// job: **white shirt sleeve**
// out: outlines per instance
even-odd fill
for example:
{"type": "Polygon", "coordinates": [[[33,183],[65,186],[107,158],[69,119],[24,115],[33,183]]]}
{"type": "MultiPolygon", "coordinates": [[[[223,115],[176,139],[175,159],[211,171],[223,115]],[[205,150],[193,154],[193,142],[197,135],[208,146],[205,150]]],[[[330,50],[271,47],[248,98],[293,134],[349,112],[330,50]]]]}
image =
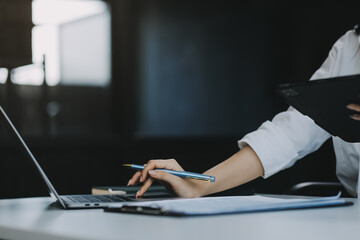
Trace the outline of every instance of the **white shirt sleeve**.
{"type": "MultiPolygon", "coordinates": [[[[317,125],[313,120],[291,107],[287,111],[277,114],[272,121],[267,121],[262,124],[258,130],[248,134],[240,140],[238,142],[240,149],[248,145],[254,150],[260,159],[264,169],[264,179],[280,171],[293,165],[297,160],[318,149],[331,135],[317,125]]],[[[335,74],[342,56],[341,52],[345,41],[349,32],[336,42],[330,52],[328,57],[322,65],[314,74],[311,79],[317,79],[331,77],[335,74]]]]}

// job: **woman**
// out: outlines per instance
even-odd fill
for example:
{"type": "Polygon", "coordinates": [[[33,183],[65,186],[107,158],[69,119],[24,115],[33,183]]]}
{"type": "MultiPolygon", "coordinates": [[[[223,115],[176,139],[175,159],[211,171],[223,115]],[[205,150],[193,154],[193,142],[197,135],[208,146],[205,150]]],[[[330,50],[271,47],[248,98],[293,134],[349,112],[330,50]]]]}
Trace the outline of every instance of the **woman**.
{"type": "MultiPolygon", "coordinates": [[[[137,172],[129,181],[129,185],[143,184],[136,196],[141,197],[156,179],[170,188],[180,197],[199,197],[228,189],[245,183],[261,176],[265,178],[293,165],[297,160],[318,149],[331,135],[315,124],[313,120],[291,107],[287,111],[277,114],[272,121],[266,121],[255,131],[248,134],[238,142],[240,150],[228,159],[205,172],[204,174],[215,176],[216,182],[210,183],[187,179],[183,179],[162,171],[154,171],[155,168],[165,168],[174,170],[183,171],[182,167],[174,159],[166,160],[150,160],[142,172],[137,172]]],[[[357,25],[354,30],[346,32],[333,46],[327,59],[311,78],[310,80],[355,74],[360,74],[360,44],[359,29],[357,25]]],[[[351,196],[358,196],[358,191],[360,147],[360,143],[348,143],[337,137],[332,137],[337,161],[336,173],[340,181],[351,196]]],[[[345,107],[360,112],[360,105],[351,104],[345,107]]],[[[355,114],[351,116],[354,120],[360,120],[360,115],[355,114]]]]}

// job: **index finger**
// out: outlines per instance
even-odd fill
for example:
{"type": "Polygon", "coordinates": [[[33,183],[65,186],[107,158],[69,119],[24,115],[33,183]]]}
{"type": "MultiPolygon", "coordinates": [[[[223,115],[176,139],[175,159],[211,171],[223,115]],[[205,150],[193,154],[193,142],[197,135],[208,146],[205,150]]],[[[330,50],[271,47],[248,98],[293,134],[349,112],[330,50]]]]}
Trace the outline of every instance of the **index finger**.
{"type": "Polygon", "coordinates": [[[174,164],[177,162],[173,159],[168,159],[170,160],[151,160],[147,163],[145,167],[141,172],[140,182],[144,182],[148,176],[148,171],[151,170],[158,168],[173,170],[179,171],[183,171],[183,170],[178,164],[174,164]]]}

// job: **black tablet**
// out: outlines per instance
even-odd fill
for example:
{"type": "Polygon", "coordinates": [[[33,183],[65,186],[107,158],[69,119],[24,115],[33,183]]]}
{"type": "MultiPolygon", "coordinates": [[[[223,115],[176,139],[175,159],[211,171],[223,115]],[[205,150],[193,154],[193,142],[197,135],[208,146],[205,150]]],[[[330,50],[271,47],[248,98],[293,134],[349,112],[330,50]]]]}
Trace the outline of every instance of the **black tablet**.
{"type": "Polygon", "coordinates": [[[315,80],[304,83],[283,84],[278,86],[277,91],[286,101],[290,105],[303,114],[308,116],[314,120],[316,124],[324,129],[333,136],[337,136],[348,142],[360,142],[360,121],[353,120],[349,117],[353,112],[345,107],[350,103],[360,103],[360,73],[359,75],[355,75],[331,78],[315,80]]]}

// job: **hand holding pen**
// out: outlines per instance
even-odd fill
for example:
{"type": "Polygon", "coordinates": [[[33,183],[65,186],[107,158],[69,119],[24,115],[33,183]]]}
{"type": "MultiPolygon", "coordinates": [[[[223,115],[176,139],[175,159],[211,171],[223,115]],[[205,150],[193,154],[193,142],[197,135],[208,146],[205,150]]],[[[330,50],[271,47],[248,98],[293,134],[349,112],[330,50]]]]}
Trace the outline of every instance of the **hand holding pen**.
{"type": "Polygon", "coordinates": [[[144,183],[138,192],[137,191],[136,197],[140,197],[144,195],[144,194],[151,185],[156,180],[162,183],[167,187],[171,189],[176,195],[184,197],[198,197],[199,193],[197,190],[198,188],[197,186],[201,181],[190,179],[186,179],[193,174],[197,175],[198,179],[202,176],[210,177],[209,180],[215,180],[214,177],[188,172],[184,172],[183,168],[173,159],[167,160],[151,160],[145,165],[143,170],[137,171],[129,181],[127,185],[134,185],[140,183],[144,183]],[[182,178],[175,175],[174,174],[180,173],[185,173],[186,178],[182,178]],[[168,170],[173,170],[173,172],[169,174],[168,170]]]}
{"type": "MultiPolygon", "coordinates": [[[[215,178],[216,177],[207,175],[191,172],[182,171],[178,171],[167,169],[153,169],[156,171],[164,171],[168,173],[170,173],[176,176],[183,178],[192,179],[210,182],[215,182],[215,178]]],[[[138,170],[142,170],[146,167],[144,165],[130,164],[123,164],[123,166],[133,168],[131,169],[138,170]]]]}

